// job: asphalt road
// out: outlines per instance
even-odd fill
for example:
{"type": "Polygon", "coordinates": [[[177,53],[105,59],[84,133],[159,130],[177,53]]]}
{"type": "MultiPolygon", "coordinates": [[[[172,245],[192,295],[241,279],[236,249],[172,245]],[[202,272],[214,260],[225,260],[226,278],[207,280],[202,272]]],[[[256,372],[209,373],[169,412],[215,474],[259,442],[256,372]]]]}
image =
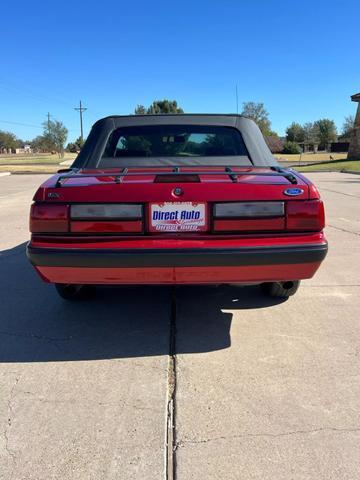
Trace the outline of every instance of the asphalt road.
{"type": "Polygon", "coordinates": [[[185,287],[176,289],[176,323],[171,289],[167,287],[101,289],[96,300],[89,303],[68,304],[57,297],[52,286],[43,284],[29,266],[24,255],[24,246],[27,239],[28,209],[33,192],[44,177],[37,175],[0,177],[0,480],[166,479],[167,407],[175,376],[174,407],[175,479],[343,480],[360,478],[360,309],[359,305],[360,225],[360,176],[336,173],[309,174],[319,187],[326,203],[330,250],[323,266],[314,279],[304,281],[296,296],[285,302],[268,301],[256,287],[185,287]],[[175,347],[175,357],[168,356],[175,347]]]}

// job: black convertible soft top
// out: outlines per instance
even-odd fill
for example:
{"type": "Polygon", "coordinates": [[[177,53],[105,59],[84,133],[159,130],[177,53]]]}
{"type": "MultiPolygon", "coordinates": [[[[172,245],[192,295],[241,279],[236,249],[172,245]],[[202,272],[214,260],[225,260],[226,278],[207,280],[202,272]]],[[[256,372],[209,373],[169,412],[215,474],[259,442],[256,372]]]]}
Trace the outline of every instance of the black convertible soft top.
{"type": "MultiPolygon", "coordinates": [[[[117,129],[123,127],[156,126],[165,126],[178,125],[187,126],[191,125],[198,126],[219,126],[235,128],[240,132],[249,155],[246,164],[262,167],[278,165],[271,153],[260,130],[254,121],[241,115],[229,114],[167,114],[165,115],[145,115],[113,116],[105,117],[94,124],[88,137],[81,151],[74,162],[71,168],[102,168],[101,162],[107,142],[112,132],[117,129]]],[[[242,158],[234,156],[212,157],[187,157],[181,159],[161,156],[161,158],[147,158],[142,157],[127,159],[123,158],[121,164],[117,163],[116,166],[152,166],[181,164],[186,166],[197,165],[224,165],[239,166],[244,165],[242,158]]]]}

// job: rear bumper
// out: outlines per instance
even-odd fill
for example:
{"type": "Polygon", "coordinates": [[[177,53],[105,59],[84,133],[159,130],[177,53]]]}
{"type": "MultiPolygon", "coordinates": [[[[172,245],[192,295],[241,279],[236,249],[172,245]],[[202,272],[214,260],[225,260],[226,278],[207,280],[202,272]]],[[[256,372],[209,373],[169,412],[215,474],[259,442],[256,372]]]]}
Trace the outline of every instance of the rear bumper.
{"type": "Polygon", "coordinates": [[[27,255],[29,259],[44,280],[55,283],[146,284],[172,284],[191,283],[195,284],[230,283],[254,283],[268,281],[296,280],[312,277],[327,254],[327,242],[323,240],[318,243],[283,245],[267,245],[213,248],[157,248],[127,249],[89,248],[85,249],[64,247],[58,248],[34,246],[30,243],[27,248],[27,255]]]}

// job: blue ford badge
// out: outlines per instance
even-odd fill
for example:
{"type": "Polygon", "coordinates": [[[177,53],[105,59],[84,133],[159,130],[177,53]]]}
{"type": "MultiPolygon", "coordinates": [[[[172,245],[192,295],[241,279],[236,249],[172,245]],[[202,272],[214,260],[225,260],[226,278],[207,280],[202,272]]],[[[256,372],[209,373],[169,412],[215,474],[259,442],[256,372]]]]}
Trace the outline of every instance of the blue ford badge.
{"type": "Polygon", "coordinates": [[[289,188],[283,191],[284,194],[290,196],[297,196],[302,194],[303,192],[304,194],[304,190],[300,188],[289,188]]]}

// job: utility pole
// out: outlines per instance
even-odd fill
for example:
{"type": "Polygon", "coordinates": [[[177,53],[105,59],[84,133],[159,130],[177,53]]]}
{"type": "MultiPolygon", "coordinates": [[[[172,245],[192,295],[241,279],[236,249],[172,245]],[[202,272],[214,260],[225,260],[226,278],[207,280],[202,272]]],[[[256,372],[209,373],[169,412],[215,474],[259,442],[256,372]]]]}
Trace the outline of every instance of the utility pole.
{"type": "Polygon", "coordinates": [[[238,115],[238,87],[236,83],[236,112],[238,115]]]}
{"type": "Polygon", "coordinates": [[[80,117],[80,121],[81,137],[81,141],[83,141],[83,124],[82,113],[88,109],[82,106],[82,104],[81,99],[79,102],[79,107],[74,108],[74,110],[79,111],[80,117]]]}

